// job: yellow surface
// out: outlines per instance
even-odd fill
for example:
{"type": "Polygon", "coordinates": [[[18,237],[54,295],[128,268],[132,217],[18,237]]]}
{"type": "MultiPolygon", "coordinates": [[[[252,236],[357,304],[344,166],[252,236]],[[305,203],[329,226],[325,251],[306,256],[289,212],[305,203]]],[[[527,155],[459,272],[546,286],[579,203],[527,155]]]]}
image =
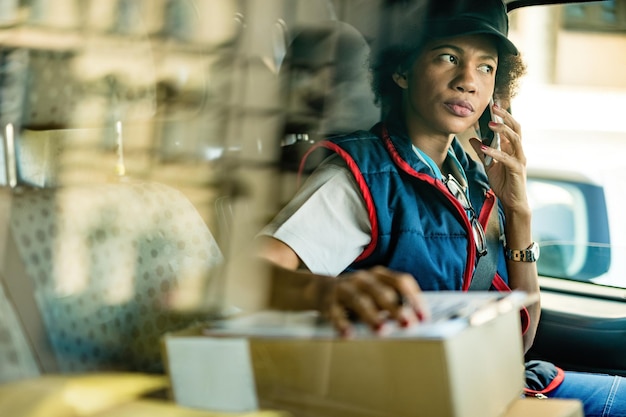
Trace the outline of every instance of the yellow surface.
{"type": "Polygon", "coordinates": [[[75,417],[88,416],[127,402],[152,392],[164,389],[169,387],[169,382],[166,376],[129,373],[96,373],[76,375],[48,375],[33,379],[28,379],[0,385],[0,416],[13,417],[75,417]]]}
{"type": "MultiPolygon", "coordinates": [[[[150,393],[160,391],[169,387],[166,376],[128,373],[98,373],[70,376],[48,375],[37,378],[0,385],[0,416],[21,417],[80,417],[84,416],[103,417],[292,417],[288,412],[267,410],[247,413],[224,413],[181,407],[170,401],[139,398],[150,393]]],[[[514,401],[503,417],[583,417],[581,402],[573,400],[556,400],[521,399],[514,401]]]]}
{"type": "Polygon", "coordinates": [[[98,414],[93,417],[291,417],[289,413],[274,411],[262,411],[246,413],[221,413],[182,407],[170,402],[154,400],[137,400],[120,406],[98,414]]]}
{"type": "Polygon", "coordinates": [[[49,375],[0,385],[0,417],[7,417],[139,417],[219,417],[223,416],[234,417],[290,417],[286,412],[264,411],[245,413],[222,413],[181,407],[170,401],[141,398],[151,393],[160,392],[165,389],[169,389],[169,382],[167,376],[133,373],[95,373],[75,375],[49,375]]]}

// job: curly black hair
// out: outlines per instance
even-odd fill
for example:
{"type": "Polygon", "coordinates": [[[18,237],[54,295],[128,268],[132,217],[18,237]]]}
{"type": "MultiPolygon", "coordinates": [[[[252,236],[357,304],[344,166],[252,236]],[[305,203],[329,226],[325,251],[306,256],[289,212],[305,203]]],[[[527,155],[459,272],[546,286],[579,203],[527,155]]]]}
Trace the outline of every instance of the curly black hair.
{"type": "MultiPolygon", "coordinates": [[[[372,77],[372,87],[377,104],[382,107],[383,117],[391,111],[399,111],[401,103],[402,91],[392,78],[394,73],[408,70],[421,51],[421,46],[395,46],[389,47],[370,57],[370,69],[372,77]]],[[[516,55],[500,53],[498,67],[496,73],[494,96],[506,104],[517,94],[520,80],[526,72],[526,65],[521,55],[516,55]]]]}

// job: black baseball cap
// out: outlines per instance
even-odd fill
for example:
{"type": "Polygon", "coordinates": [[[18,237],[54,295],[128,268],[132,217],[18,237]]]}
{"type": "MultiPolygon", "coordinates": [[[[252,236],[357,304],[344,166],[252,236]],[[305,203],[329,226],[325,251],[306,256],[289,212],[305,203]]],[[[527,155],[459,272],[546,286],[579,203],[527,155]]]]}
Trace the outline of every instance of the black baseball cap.
{"type": "Polygon", "coordinates": [[[518,55],[518,49],[508,38],[509,23],[506,8],[502,0],[431,0],[427,2],[423,2],[404,17],[410,19],[404,31],[405,36],[417,36],[422,40],[450,38],[458,36],[479,34],[492,35],[497,39],[500,52],[514,55],[518,55]]]}

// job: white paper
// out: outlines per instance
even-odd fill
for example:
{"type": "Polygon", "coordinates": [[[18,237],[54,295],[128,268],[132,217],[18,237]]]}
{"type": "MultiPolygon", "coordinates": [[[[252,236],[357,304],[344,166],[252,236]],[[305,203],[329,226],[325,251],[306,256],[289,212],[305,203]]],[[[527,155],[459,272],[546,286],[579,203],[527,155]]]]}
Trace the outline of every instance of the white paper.
{"type": "MultiPolygon", "coordinates": [[[[528,302],[527,294],[520,292],[505,293],[489,292],[424,292],[424,298],[432,313],[432,319],[427,322],[417,323],[408,328],[401,328],[395,321],[387,320],[382,332],[375,334],[363,323],[355,323],[353,327],[353,338],[388,338],[392,339],[413,338],[444,338],[449,337],[472,325],[480,325],[513,308],[519,308],[528,302]]],[[[264,311],[212,323],[210,328],[205,329],[205,334],[215,336],[221,335],[226,336],[300,338],[336,338],[337,334],[330,323],[321,321],[318,313],[314,311],[296,312],[274,311],[264,311]]]]}

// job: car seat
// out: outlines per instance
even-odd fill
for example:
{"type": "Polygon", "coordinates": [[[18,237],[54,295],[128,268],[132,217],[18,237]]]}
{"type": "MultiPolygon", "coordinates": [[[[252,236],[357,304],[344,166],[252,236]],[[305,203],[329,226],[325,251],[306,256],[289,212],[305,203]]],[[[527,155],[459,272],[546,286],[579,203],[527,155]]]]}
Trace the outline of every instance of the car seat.
{"type": "MultiPolygon", "coordinates": [[[[34,342],[35,357],[44,371],[77,372],[102,369],[119,369],[153,371],[161,370],[159,339],[163,333],[189,323],[191,319],[178,311],[182,306],[199,306],[212,272],[220,266],[222,259],[220,251],[205,223],[196,210],[182,193],[163,184],[131,181],[91,186],[54,189],[27,190],[11,194],[5,190],[2,196],[4,210],[2,220],[10,226],[4,231],[5,256],[14,256],[4,261],[2,274],[11,303],[25,328],[30,343],[34,342]],[[41,327],[32,329],[33,315],[40,315],[41,327]],[[40,329],[44,329],[48,343],[41,343],[40,329]]],[[[15,314],[2,315],[3,327],[10,329],[12,352],[18,352],[17,344],[23,345],[19,337],[15,338],[15,314]]],[[[20,355],[20,363],[31,363],[20,355]]]]}

